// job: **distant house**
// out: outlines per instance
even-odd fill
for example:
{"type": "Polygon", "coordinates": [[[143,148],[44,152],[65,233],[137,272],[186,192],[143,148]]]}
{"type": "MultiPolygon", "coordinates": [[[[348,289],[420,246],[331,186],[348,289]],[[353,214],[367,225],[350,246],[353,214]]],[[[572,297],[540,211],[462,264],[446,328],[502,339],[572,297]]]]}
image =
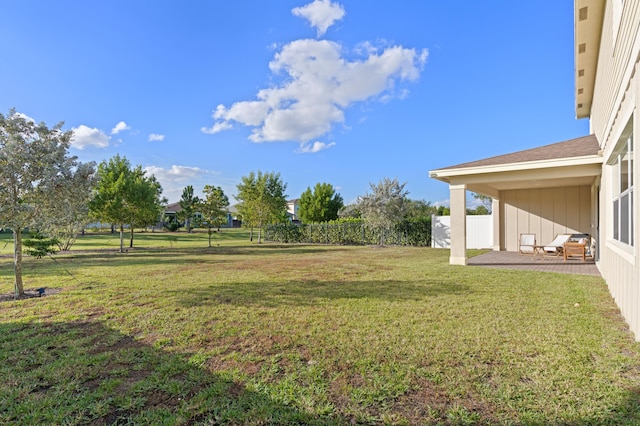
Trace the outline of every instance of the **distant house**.
{"type": "Polygon", "coordinates": [[[590,135],[541,147],[466,163],[430,171],[430,176],[449,184],[451,215],[451,264],[466,265],[466,189],[493,197],[494,250],[516,251],[520,233],[535,233],[540,244],[548,243],[557,233],[589,233],[596,264],[634,335],[640,340],[640,234],[637,224],[640,210],[635,189],[638,185],[640,159],[634,145],[634,134],[640,133],[640,114],[637,110],[640,103],[640,2],[619,0],[574,0],[575,104],[576,117],[590,119],[590,135]]]}
{"type": "Polygon", "coordinates": [[[299,217],[298,213],[300,205],[299,203],[300,199],[292,199],[287,201],[287,215],[291,222],[299,222],[299,217]]]}
{"type": "Polygon", "coordinates": [[[236,204],[228,207],[228,212],[227,216],[228,222],[227,226],[230,227],[237,228],[242,226],[242,221],[240,217],[239,216],[239,212],[236,204]]]}
{"type": "Polygon", "coordinates": [[[182,211],[182,208],[179,203],[171,203],[173,204],[168,204],[165,208],[164,212],[164,216],[173,217],[175,217],[178,212],[182,211]]]}
{"type": "MultiPolygon", "coordinates": [[[[165,207],[164,213],[164,217],[169,218],[176,218],[176,214],[182,211],[182,208],[179,203],[175,203],[169,204],[165,207]]],[[[231,211],[237,212],[234,207],[230,206],[227,213],[227,223],[220,227],[235,227],[234,223],[234,219],[233,215],[231,211]]],[[[196,212],[194,216],[201,217],[201,212],[196,212]]],[[[167,220],[163,219],[164,222],[167,222],[167,220]]],[[[237,226],[240,227],[239,223],[237,226]]]]}

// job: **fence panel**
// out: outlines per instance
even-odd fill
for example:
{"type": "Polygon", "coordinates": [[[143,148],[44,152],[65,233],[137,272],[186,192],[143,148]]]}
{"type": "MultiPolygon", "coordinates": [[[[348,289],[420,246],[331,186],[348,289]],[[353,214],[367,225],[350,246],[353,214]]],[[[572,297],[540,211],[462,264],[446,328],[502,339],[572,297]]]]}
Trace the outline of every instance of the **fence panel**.
{"type": "MultiPolygon", "coordinates": [[[[492,248],[493,244],[493,219],[491,215],[468,215],[466,219],[467,221],[467,229],[466,233],[467,239],[467,248],[476,249],[492,248]]],[[[433,216],[431,224],[432,228],[431,234],[432,234],[431,246],[437,248],[450,248],[450,216],[433,216]]]]}

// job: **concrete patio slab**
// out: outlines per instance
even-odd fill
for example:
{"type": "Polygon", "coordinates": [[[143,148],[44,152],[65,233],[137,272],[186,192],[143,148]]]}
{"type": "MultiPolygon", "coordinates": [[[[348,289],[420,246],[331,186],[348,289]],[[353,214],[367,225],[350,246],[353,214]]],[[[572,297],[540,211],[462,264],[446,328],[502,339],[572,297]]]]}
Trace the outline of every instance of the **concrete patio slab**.
{"type": "Polygon", "coordinates": [[[581,258],[575,257],[570,258],[565,261],[562,256],[558,257],[547,257],[527,255],[522,255],[516,252],[500,251],[492,251],[468,259],[467,264],[471,266],[490,267],[504,269],[525,270],[543,272],[551,272],[567,274],[575,274],[601,276],[597,268],[593,259],[588,259],[584,262],[581,258]]]}

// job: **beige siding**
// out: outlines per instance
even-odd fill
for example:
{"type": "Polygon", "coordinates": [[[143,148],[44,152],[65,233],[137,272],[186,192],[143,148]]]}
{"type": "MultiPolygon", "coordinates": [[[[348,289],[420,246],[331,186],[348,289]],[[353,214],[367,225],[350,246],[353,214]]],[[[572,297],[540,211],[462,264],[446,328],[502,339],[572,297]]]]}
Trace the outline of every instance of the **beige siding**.
{"type": "Polygon", "coordinates": [[[502,191],[500,195],[504,242],[502,248],[508,251],[517,251],[520,233],[535,233],[537,243],[541,245],[550,242],[557,234],[570,233],[591,233],[591,188],[587,186],[529,189],[502,191]]]}
{"type": "Polygon", "coordinates": [[[605,10],[600,47],[591,116],[591,127],[603,147],[611,136],[614,126],[621,121],[626,121],[626,117],[621,117],[621,109],[632,108],[622,105],[630,101],[624,97],[629,81],[634,71],[634,66],[638,62],[640,50],[640,41],[637,36],[640,28],[640,1],[624,1],[624,9],[614,42],[614,30],[612,2],[608,1],[605,10]]]}
{"type": "Polygon", "coordinates": [[[604,163],[600,186],[599,226],[600,230],[599,240],[600,256],[598,266],[612,294],[635,336],[640,340],[640,232],[639,227],[640,210],[638,200],[640,168],[640,149],[640,112],[636,110],[640,96],[638,64],[640,57],[640,1],[625,1],[619,26],[614,23],[612,7],[612,2],[607,2],[604,18],[591,115],[591,128],[598,138],[604,154],[604,163]],[[611,167],[607,166],[610,161],[612,152],[629,120],[634,120],[633,129],[635,142],[634,209],[636,221],[635,226],[635,247],[621,244],[613,239],[613,201],[614,193],[611,167]]]}

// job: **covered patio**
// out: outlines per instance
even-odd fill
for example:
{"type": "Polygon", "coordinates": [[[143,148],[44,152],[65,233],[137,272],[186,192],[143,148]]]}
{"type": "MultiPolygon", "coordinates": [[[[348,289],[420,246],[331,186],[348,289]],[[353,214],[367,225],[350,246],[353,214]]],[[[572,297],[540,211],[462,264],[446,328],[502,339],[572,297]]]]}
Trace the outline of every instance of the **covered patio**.
{"type": "Polygon", "coordinates": [[[516,252],[498,251],[491,251],[480,255],[468,258],[468,266],[488,267],[504,269],[545,272],[551,272],[565,274],[571,274],[601,276],[593,258],[589,258],[585,261],[579,258],[570,258],[565,261],[562,256],[556,257],[543,257],[528,255],[522,255],[516,252]]]}
{"type": "Polygon", "coordinates": [[[492,197],[493,235],[493,251],[498,252],[504,251],[517,253],[520,233],[536,234],[536,245],[547,245],[557,234],[589,234],[590,244],[597,261],[598,221],[598,188],[602,167],[602,156],[598,142],[594,134],[584,137],[517,152],[430,171],[430,177],[449,183],[450,193],[451,225],[450,231],[451,245],[450,264],[464,265],[468,263],[466,252],[466,206],[467,190],[492,197]]]}

